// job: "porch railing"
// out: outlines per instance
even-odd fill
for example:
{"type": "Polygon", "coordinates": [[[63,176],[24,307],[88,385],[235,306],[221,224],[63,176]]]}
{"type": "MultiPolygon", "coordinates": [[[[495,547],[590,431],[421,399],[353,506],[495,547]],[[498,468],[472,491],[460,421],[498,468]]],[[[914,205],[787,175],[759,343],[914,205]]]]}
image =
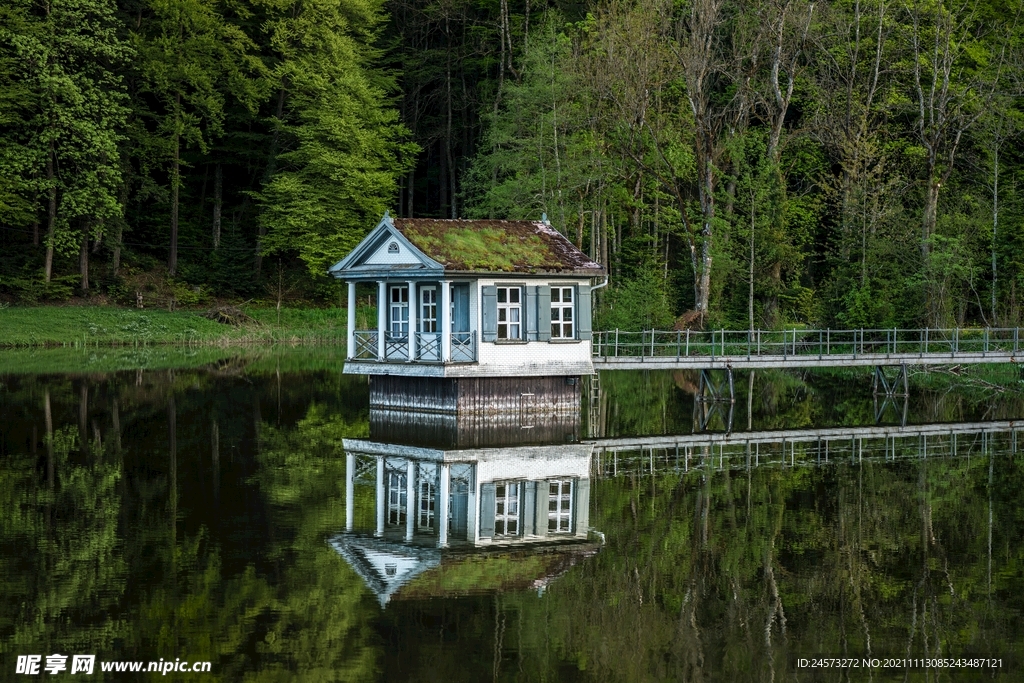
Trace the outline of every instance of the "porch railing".
{"type": "Polygon", "coordinates": [[[440,333],[433,332],[419,332],[417,335],[417,360],[428,362],[439,362],[441,357],[440,333]]]}
{"type": "Polygon", "coordinates": [[[386,361],[403,361],[408,359],[409,341],[408,335],[403,335],[390,333],[386,333],[384,349],[386,361]]]}
{"type": "MultiPolygon", "coordinates": [[[[477,344],[475,331],[451,334],[451,363],[471,363],[476,361],[477,344]]],[[[441,355],[441,333],[416,333],[416,362],[431,363],[440,363],[441,355]]],[[[355,345],[352,359],[378,361],[378,332],[374,330],[359,330],[354,332],[355,345]]],[[[408,335],[397,335],[387,332],[384,341],[384,360],[388,362],[406,362],[408,358],[408,335]]]]}
{"type": "Polygon", "coordinates": [[[467,332],[463,333],[452,333],[451,338],[451,362],[456,363],[463,363],[474,362],[476,359],[476,335],[472,332],[467,332]]]}
{"type": "Polygon", "coordinates": [[[375,330],[363,330],[354,332],[354,351],[351,358],[361,360],[376,360],[378,356],[378,332],[375,330]]]}

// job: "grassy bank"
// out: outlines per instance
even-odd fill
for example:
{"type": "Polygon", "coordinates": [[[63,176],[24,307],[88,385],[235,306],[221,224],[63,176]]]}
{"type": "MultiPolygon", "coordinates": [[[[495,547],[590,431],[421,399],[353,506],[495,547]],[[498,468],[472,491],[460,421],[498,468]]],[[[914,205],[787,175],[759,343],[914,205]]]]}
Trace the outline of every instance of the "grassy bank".
{"type": "Polygon", "coordinates": [[[139,346],[159,345],[218,346],[279,343],[322,344],[345,344],[346,310],[282,308],[280,314],[273,308],[244,308],[250,320],[238,326],[228,325],[209,320],[192,311],[141,310],[99,306],[12,307],[0,309],[0,348],[139,346]]]}
{"type": "Polygon", "coordinates": [[[314,346],[269,345],[240,347],[151,345],[147,346],[82,347],[76,348],[15,348],[0,351],[0,376],[23,374],[92,374],[142,370],[146,371],[204,369],[221,374],[251,374],[309,371],[341,371],[345,358],[344,347],[326,345],[314,346]]]}

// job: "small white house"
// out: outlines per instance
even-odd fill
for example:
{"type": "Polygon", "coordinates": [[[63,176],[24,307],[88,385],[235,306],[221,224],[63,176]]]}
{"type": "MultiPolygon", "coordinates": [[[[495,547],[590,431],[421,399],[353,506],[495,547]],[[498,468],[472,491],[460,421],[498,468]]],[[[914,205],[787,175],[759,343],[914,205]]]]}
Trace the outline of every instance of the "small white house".
{"type": "MultiPolygon", "coordinates": [[[[542,587],[579,558],[596,552],[598,534],[592,534],[589,525],[591,445],[581,443],[455,450],[442,450],[345,438],[346,464],[346,530],[329,541],[376,594],[382,606],[403,591],[421,595],[444,580],[425,578],[431,574],[453,570],[453,565],[479,552],[516,551],[532,573],[542,568],[545,573],[525,576],[536,589],[542,587]],[[367,486],[374,482],[373,511],[367,509],[368,498],[356,495],[356,485],[367,486]],[[535,553],[540,551],[548,560],[538,560],[535,553]]],[[[488,579],[489,573],[476,570],[471,573],[488,579]]]]}
{"type": "Polygon", "coordinates": [[[606,272],[545,221],[458,220],[391,218],[388,213],[352,252],[329,270],[332,275],[348,283],[347,373],[447,378],[521,376],[577,376],[592,373],[591,348],[591,290],[595,280],[606,272]],[[376,318],[357,330],[357,303],[365,294],[376,301],[376,318]]]}

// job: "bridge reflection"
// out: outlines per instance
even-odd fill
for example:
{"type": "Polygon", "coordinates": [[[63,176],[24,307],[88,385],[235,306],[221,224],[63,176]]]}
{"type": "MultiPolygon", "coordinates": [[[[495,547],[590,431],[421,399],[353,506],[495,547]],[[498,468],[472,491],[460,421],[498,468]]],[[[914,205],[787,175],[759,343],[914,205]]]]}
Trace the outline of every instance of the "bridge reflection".
{"type": "Polygon", "coordinates": [[[730,469],[771,466],[788,467],[817,466],[842,463],[859,463],[867,460],[892,461],[916,458],[963,458],[1001,454],[1015,454],[1024,440],[1024,420],[909,425],[821,428],[720,433],[701,433],[686,435],[595,439],[586,441],[593,446],[593,476],[602,477],[641,473],[650,475],[663,471],[688,471],[695,468],[730,469]]]}

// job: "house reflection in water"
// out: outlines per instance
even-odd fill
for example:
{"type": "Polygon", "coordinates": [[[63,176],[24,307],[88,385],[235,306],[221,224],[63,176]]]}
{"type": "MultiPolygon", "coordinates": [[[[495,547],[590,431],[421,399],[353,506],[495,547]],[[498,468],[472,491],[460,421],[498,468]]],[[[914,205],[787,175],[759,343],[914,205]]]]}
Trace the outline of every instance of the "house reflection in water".
{"type": "Polygon", "coordinates": [[[346,439],[346,530],[329,541],[377,595],[383,607],[392,598],[520,588],[540,588],[599,547],[588,521],[592,445],[578,443],[579,416],[561,414],[534,421],[533,428],[502,424],[498,416],[459,416],[372,409],[370,440],[346,439]],[[359,496],[357,486],[373,494],[359,496]]]}

